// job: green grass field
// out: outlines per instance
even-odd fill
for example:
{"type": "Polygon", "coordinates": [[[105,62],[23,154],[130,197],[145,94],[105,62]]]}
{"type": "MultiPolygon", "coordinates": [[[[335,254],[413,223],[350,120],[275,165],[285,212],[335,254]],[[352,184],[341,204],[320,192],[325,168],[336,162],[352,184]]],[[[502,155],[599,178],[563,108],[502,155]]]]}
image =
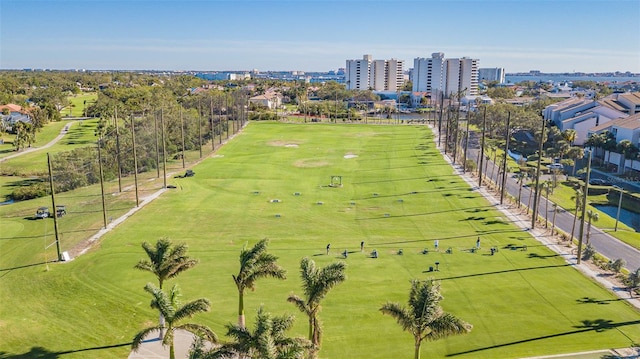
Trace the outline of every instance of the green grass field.
{"type": "Polygon", "coordinates": [[[66,117],[81,117],[85,116],[85,107],[88,107],[90,103],[95,102],[98,97],[97,93],[93,92],[88,93],[83,93],[75,95],[68,97],[68,101],[70,102],[70,106],[64,107],[60,112],[61,116],[66,117]]]}
{"type": "MultiPolygon", "coordinates": [[[[341,259],[341,251],[349,250],[347,281],[331,291],[323,304],[324,339],[320,358],[390,358],[411,357],[414,340],[391,319],[377,310],[388,300],[406,303],[411,279],[437,278],[442,284],[444,309],[475,325],[471,334],[423,344],[424,357],[514,358],[624,347],[640,342],[640,313],[565,263],[562,259],[515,226],[453,172],[434,147],[432,133],[426,126],[405,126],[251,123],[243,132],[194,169],[196,177],[169,179],[176,186],[106,235],[90,252],[67,263],[43,263],[55,257],[52,235],[52,220],[28,220],[38,201],[0,206],[0,357],[79,358],[122,358],[128,356],[130,341],[138,330],[158,319],[149,306],[150,297],[141,289],[155,278],[131,267],[145,256],[139,243],[166,237],[190,245],[190,254],[200,260],[199,265],[169,283],[180,283],[185,301],[205,296],[212,301],[212,311],[193,320],[208,325],[224,339],[224,324],[237,320],[237,293],[231,275],[237,272],[239,249],[266,237],[271,240],[270,250],[288,271],[287,281],[259,280],[256,291],[245,294],[245,309],[250,324],[259,305],[274,314],[293,313],[297,318],[293,334],[303,336],[307,333],[306,318],[285,300],[291,292],[300,294],[299,260],[307,255],[322,266],[341,259]],[[331,176],[342,176],[343,187],[329,187],[331,176]],[[483,249],[478,253],[468,251],[480,235],[483,249]],[[374,248],[381,254],[377,260],[368,257],[374,248]],[[488,253],[491,246],[500,248],[494,257],[488,253]],[[426,272],[437,261],[440,271],[426,272]],[[439,240],[440,252],[433,251],[434,240],[439,240]],[[528,251],[508,249],[526,244],[528,251]],[[326,243],[331,243],[332,253],[325,255],[326,243]],[[365,241],[365,253],[359,251],[360,241],[365,241]],[[450,246],[452,254],[443,253],[450,246]]],[[[69,198],[83,199],[81,192],[65,195],[69,198]]],[[[76,231],[85,229],[78,221],[76,231]]]]}

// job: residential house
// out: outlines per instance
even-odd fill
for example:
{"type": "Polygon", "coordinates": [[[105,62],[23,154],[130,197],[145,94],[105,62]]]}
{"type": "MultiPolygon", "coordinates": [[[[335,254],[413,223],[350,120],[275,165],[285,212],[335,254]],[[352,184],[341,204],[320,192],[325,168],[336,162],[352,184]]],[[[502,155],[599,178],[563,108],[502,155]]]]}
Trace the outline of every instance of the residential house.
{"type": "Polygon", "coordinates": [[[13,128],[17,122],[29,123],[33,122],[28,112],[20,106],[15,104],[8,104],[0,106],[0,120],[3,126],[7,132],[13,132],[13,128]]]}
{"type": "Polygon", "coordinates": [[[625,113],[629,115],[640,113],[640,92],[632,92],[628,93],[613,94],[601,100],[602,105],[612,108],[625,113]]]}
{"type": "Polygon", "coordinates": [[[575,97],[547,106],[543,111],[543,118],[554,123],[561,131],[572,129],[576,131],[576,136],[575,145],[583,145],[588,137],[591,128],[602,125],[615,119],[627,117],[628,115],[624,113],[602,105],[597,101],[575,97]]]}
{"type": "MultiPolygon", "coordinates": [[[[594,127],[589,130],[589,135],[596,134],[608,131],[614,135],[617,143],[623,140],[629,140],[635,146],[640,148],[640,112],[630,116],[623,118],[616,119],[598,126],[594,127]]],[[[613,152],[604,158],[610,163],[619,166],[619,172],[621,173],[632,169],[636,171],[640,171],[640,161],[637,160],[625,161],[623,155],[613,152]]]]}
{"type": "Polygon", "coordinates": [[[274,109],[279,108],[282,104],[282,100],[279,94],[272,92],[268,91],[264,94],[255,96],[249,98],[249,102],[256,105],[263,106],[269,109],[274,109]]]}

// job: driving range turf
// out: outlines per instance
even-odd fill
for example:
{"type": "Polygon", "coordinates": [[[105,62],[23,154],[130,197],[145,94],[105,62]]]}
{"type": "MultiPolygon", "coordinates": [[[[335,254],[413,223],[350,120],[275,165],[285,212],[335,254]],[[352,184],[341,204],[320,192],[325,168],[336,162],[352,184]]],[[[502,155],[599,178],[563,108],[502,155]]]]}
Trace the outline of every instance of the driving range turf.
{"type": "Polygon", "coordinates": [[[325,299],[320,317],[324,324],[321,358],[401,358],[413,355],[413,337],[378,309],[388,300],[406,304],[411,279],[440,279],[445,310],[473,324],[472,333],[422,344],[424,357],[512,358],[624,347],[640,342],[640,313],[567,264],[564,260],[511,223],[486,200],[459,178],[436,150],[431,130],[425,126],[250,123],[239,135],[193,169],[195,177],[169,179],[175,186],[105,236],[89,252],[67,263],[42,263],[54,257],[51,246],[45,256],[44,245],[50,242],[52,222],[11,218],[11,206],[0,206],[0,357],[83,358],[122,358],[128,355],[130,342],[138,330],[157,321],[157,314],[149,307],[150,297],[142,289],[147,282],[156,282],[152,275],[132,268],[145,255],[139,244],[164,237],[189,244],[189,253],[201,263],[165,285],[180,284],[184,301],[205,297],[212,301],[211,311],[191,320],[208,325],[224,340],[224,324],[237,321],[237,292],[231,276],[239,270],[238,255],[242,247],[269,237],[269,249],[288,272],[288,280],[258,280],[256,291],[245,293],[245,308],[249,327],[260,305],[273,314],[293,313],[297,319],[291,335],[306,336],[307,318],[285,299],[292,293],[303,295],[299,278],[299,260],[308,255],[320,266],[342,259],[348,263],[347,281],[334,288],[325,299]],[[330,187],[332,176],[341,176],[342,186],[330,187]],[[471,250],[480,236],[481,250],[473,254],[471,250]],[[379,259],[369,258],[373,248],[379,252],[379,259]],[[331,254],[325,255],[326,244],[331,243],[331,254]],[[434,241],[439,239],[439,251],[434,251],[434,241]],[[360,241],[365,241],[365,251],[360,253],[360,241]],[[496,247],[500,250],[492,256],[489,248],[496,247]],[[438,262],[439,271],[428,272],[438,262]],[[345,260],[340,253],[350,252],[345,260]]]}

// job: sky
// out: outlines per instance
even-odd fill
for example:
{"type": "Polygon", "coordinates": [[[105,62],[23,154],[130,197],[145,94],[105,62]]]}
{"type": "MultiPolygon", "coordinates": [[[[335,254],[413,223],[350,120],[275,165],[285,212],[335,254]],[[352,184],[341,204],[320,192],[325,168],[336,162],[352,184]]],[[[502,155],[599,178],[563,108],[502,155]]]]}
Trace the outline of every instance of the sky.
{"type": "Polygon", "coordinates": [[[197,0],[39,0],[0,0],[0,69],[175,70],[215,71],[268,70],[330,71],[345,67],[346,59],[359,59],[370,53],[374,59],[399,59],[405,61],[404,69],[412,68],[414,57],[430,57],[433,52],[443,52],[446,58],[469,57],[479,60],[479,67],[503,67],[508,73],[538,70],[545,72],[611,72],[616,71],[640,73],[640,0],[411,0],[302,0],[292,1],[270,0],[197,0]]]}

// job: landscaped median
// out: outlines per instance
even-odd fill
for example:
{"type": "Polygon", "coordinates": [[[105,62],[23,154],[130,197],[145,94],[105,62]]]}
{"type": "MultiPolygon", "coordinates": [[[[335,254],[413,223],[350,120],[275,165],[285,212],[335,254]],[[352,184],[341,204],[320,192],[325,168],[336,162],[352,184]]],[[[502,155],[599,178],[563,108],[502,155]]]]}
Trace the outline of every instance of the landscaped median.
{"type": "Polygon", "coordinates": [[[337,261],[347,261],[347,280],[332,290],[319,313],[323,326],[322,358],[400,358],[413,356],[413,338],[378,310],[387,301],[405,303],[412,279],[436,278],[441,284],[443,309],[473,325],[470,334],[422,344],[423,357],[515,358],[624,347],[640,342],[640,313],[582,274],[519,228],[454,173],[435,148],[431,130],[425,126],[388,126],[353,124],[287,124],[262,122],[249,124],[244,131],[195,168],[196,176],[170,180],[175,186],[103,237],[94,249],[66,264],[46,263],[43,255],[51,223],[11,217],[11,206],[0,206],[0,327],[3,331],[0,350],[4,355],[48,355],[59,358],[126,358],[133,335],[158,319],[143,288],[150,278],[132,267],[143,257],[139,244],[167,237],[177,243],[186,242],[191,256],[200,260],[198,265],[165,286],[179,282],[185,298],[209,298],[212,310],[195,318],[224,338],[225,324],[237,321],[238,293],[231,275],[237,273],[240,250],[268,237],[269,249],[288,272],[288,280],[265,279],[244,296],[244,308],[249,322],[261,306],[273,315],[296,314],[292,336],[307,336],[307,321],[286,298],[300,290],[299,263],[303,257],[310,257],[321,267],[337,261]],[[341,176],[341,186],[331,186],[336,176],[341,176]],[[480,250],[472,250],[480,238],[480,250]]]}

